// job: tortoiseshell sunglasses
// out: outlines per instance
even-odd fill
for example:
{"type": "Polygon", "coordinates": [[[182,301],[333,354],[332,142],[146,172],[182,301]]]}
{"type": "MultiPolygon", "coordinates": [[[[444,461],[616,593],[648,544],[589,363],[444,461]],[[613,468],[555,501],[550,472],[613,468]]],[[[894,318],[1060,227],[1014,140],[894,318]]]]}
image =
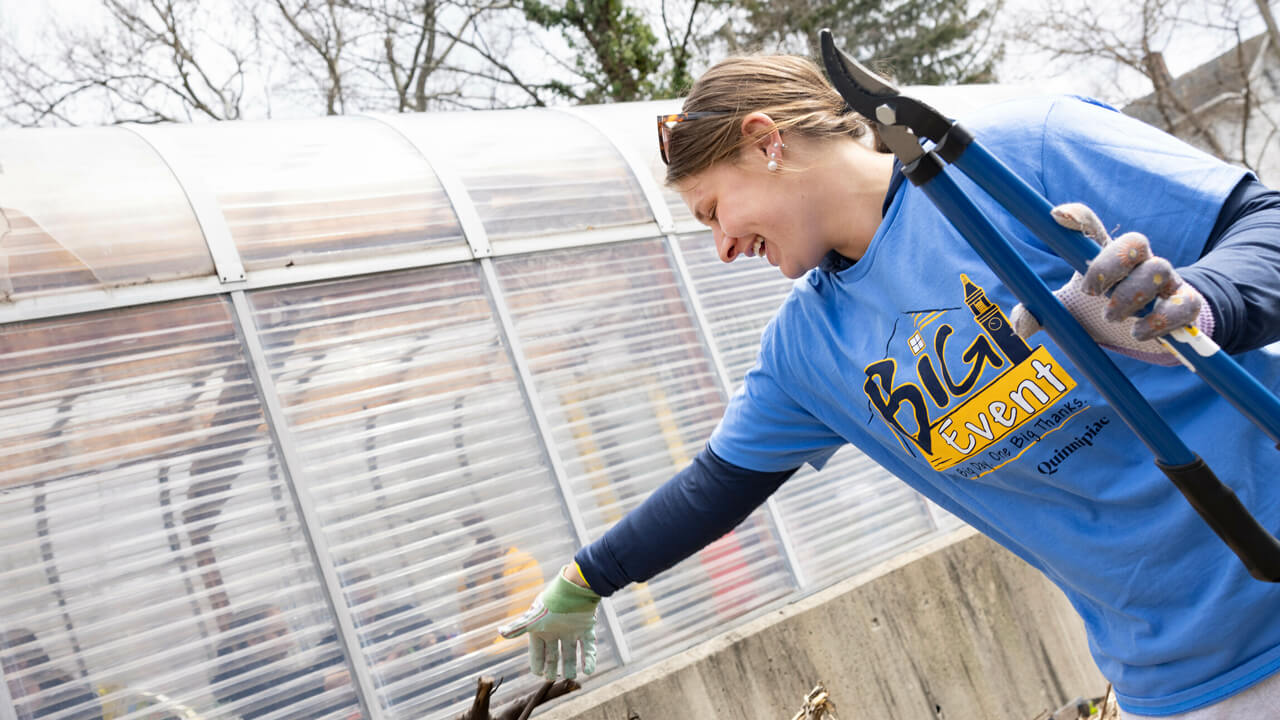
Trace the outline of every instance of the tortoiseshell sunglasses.
{"type": "Polygon", "coordinates": [[[662,114],[657,116],[658,131],[660,154],[664,164],[669,164],[669,145],[671,129],[678,123],[701,118],[728,115],[732,113],[729,111],[695,111],[670,114],[662,114]]]}

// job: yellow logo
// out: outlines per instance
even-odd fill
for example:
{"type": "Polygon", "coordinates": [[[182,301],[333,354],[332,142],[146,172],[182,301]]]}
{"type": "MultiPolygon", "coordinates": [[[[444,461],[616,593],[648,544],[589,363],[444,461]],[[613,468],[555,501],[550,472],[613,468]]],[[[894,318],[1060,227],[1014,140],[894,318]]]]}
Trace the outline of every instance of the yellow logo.
{"type": "Polygon", "coordinates": [[[916,357],[916,381],[896,382],[897,361],[889,357],[866,366],[864,390],[873,407],[891,429],[914,444],[937,470],[945,470],[967,460],[995,444],[1071,391],[1077,385],[1042,345],[1033,351],[1015,332],[1001,309],[987,298],[983,289],[961,274],[966,303],[982,331],[959,355],[966,370],[959,382],[951,375],[947,339],[955,332],[953,326],[943,323],[933,333],[932,355],[920,330],[908,337],[908,346],[916,357]],[[998,375],[977,388],[987,368],[1000,370],[998,375]],[[945,413],[936,420],[931,416],[928,400],[945,413]]]}

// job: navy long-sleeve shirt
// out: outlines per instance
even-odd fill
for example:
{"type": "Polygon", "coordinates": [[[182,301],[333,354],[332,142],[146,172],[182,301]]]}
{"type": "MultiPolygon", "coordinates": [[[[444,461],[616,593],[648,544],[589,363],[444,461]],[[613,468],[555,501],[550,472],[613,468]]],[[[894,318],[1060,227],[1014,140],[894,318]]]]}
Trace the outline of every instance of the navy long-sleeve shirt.
{"type": "MultiPolygon", "coordinates": [[[[671,567],[733,529],[797,471],[759,472],[731,465],[706,447],[686,466],[598,540],[579,550],[575,558],[592,590],[606,597],[630,582],[642,582],[671,567]]],[[[1178,270],[1183,279],[1202,293],[1215,318],[1214,340],[1230,354],[1262,347],[1280,339],[1280,195],[1251,177],[1242,179],[1224,203],[1199,261],[1178,270]]],[[[850,259],[828,256],[822,267],[835,270],[853,263],[850,259]]],[[[887,194],[886,207],[901,186],[902,176],[895,167],[894,179],[887,194]]]]}

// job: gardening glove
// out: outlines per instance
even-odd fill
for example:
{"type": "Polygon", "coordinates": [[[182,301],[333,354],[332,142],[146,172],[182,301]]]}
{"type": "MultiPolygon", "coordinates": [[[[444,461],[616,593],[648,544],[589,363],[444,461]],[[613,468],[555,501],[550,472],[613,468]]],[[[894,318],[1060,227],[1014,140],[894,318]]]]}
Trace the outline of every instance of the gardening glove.
{"type": "Polygon", "coordinates": [[[531,672],[555,681],[563,655],[563,674],[566,679],[576,678],[579,657],[585,674],[594,673],[596,663],[595,610],[600,600],[599,595],[566,579],[563,568],[535,600],[527,611],[510,623],[499,628],[499,634],[509,639],[528,633],[531,672]]]}
{"type": "MultiPolygon", "coordinates": [[[[1092,210],[1081,203],[1068,203],[1054,208],[1051,215],[1059,225],[1082,233],[1102,246],[1083,276],[1078,273],[1054,294],[1097,342],[1103,347],[1152,364],[1170,366],[1179,362],[1156,338],[1182,327],[1189,327],[1210,337],[1214,324],[1211,309],[1198,290],[1183,281],[1166,259],[1152,255],[1148,239],[1140,233],[1128,232],[1113,240],[1092,210]],[[1140,318],[1134,315],[1154,299],[1155,303],[1148,314],[1140,318]]],[[[1039,322],[1021,303],[1009,315],[1015,332],[1025,339],[1041,329],[1039,322]]]]}

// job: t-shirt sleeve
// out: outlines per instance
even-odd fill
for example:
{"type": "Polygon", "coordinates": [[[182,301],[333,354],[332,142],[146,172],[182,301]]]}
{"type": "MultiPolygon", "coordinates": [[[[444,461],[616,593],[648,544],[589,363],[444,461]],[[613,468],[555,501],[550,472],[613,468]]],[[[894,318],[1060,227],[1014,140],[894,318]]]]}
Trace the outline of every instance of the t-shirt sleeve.
{"type": "Polygon", "coordinates": [[[807,463],[819,470],[845,441],[811,413],[799,405],[785,389],[785,381],[780,378],[767,333],[756,365],[747,375],[742,386],[731,400],[721,421],[710,438],[709,447],[720,457],[736,466],[763,472],[770,472],[798,468],[807,463]]]}
{"type": "Polygon", "coordinates": [[[1225,163],[1153,127],[1099,103],[1079,98],[1063,98],[1054,103],[1045,117],[1040,165],[1047,198],[1053,205],[1078,201],[1091,207],[1113,236],[1130,231],[1142,232],[1150,239],[1153,252],[1170,260],[1175,267],[1193,264],[1201,255],[1225,201],[1248,171],[1225,163]]]}

